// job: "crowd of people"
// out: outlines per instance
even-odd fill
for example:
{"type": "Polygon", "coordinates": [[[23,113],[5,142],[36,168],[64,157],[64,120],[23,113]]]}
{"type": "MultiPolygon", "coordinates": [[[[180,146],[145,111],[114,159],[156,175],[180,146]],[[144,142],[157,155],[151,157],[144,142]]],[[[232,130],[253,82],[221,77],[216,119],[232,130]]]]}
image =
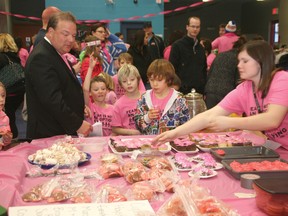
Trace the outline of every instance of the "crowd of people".
{"type": "Polygon", "coordinates": [[[256,130],[264,131],[269,138],[279,142],[288,148],[288,100],[284,96],[288,91],[287,83],[288,75],[284,70],[288,67],[276,68],[273,50],[268,43],[261,39],[247,41],[245,36],[236,34],[237,27],[235,21],[230,21],[225,25],[219,25],[219,37],[212,41],[207,38],[199,38],[201,27],[200,17],[189,17],[186,24],[186,34],[179,30],[173,32],[166,47],[162,38],[154,34],[151,22],[147,23],[135,33],[134,42],[130,44],[124,43],[121,33],[112,34],[104,23],[91,26],[90,32],[81,43],[75,40],[77,31],[76,18],[69,12],[63,12],[54,7],[47,7],[42,14],[43,27],[37,35],[33,47],[26,53],[19,40],[6,33],[0,33],[0,71],[11,62],[21,64],[25,69],[25,91],[12,92],[6,91],[4,82],[0,84],[0,121],[1,147],[10,143],[13,138],[17,138],[18,132],[15,120],[15,113],[23,101],[26,93],[24,110],[27,110],[27,139],[36,139],[65,134],[79,136],[89,136],[96,127],[103,136],[120,135],[159,135],[154,139],[155,144],[165,142],[180,136],[206,128],[220,131],[230,128],[256,130]],[[184,96],[193,89],[204,95],[208,110],[190,119],[188,105],[184,96]],[[240,118],[228,117],[232,112],[246,117],[240,118]]]}

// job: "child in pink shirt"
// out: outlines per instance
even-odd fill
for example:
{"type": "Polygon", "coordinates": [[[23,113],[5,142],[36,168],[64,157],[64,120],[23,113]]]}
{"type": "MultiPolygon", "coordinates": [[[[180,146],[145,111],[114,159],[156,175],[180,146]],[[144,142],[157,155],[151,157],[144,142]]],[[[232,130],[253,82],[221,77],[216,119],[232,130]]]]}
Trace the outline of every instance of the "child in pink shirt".
{"type": "Polygon", "coordinates": [[[183,98],[181,93],[172,88],[173,82],[174,77],[175,79],[175,70],[172,64],[168,60],[162,59],[157,59],[152,62],[148,69],[147,74],[152,89],[145,92],[142,96],[137,105],[137,109],[135,117],[136,126],[141,132],[143,134],[149,135],[162,133],[164,131],[173,129],[183,124],[190,119],[189,110],[185,98],[183,98]]]}
{"type": "Polygon", "coordinates": [[[212,43],[212,50],[217,49],[218,49],[218,53],[224,52],[232,49],[233,47],[234,42],[235,42],[238,40],[239,36],[235,33],[237,29],[236,27],[236,23],[233,21],[229,21],[226,26],[225,29],[225,34],[215,39],[212,43]]]}
{"type": "Polygon", "coordinates": [[[102,126],[103,136],[109,136],[112,134],[112,130],[111,125],[113,113],[113,106],[105,102],[105,100],[108,89],[106,81],[102,76],[95,76],[91,81],[92,74],[92,70],[99,60],[91,55],[90,60],[89,67],[83,85],[85,104],[90,108],[92,116],[87,120],[92,124],[97,122],[101,122],[102,126]]]}
{"type": "Polygon", "coordinates": [[[118,135],[139,135],[140,133],[136,128],[135,124],[134,117],[136,110],[137,102],[141,95],[141,93],[139,90],[139,83],[141,78],[139,72],[135,66],[129,64],[125,64],[119,69],[118,74],[118,81],[121,86],[125,90],[125,94],[117,100],[114,106],[114,112],[112,124],[112,131],[118,135]]]}
{"type": "Polygon", "coordinates": [[[0,81],[0,137],[1,135],[0,142],[0,150],[5,146],[10,144],[12,139],[12,135],[9,124],[9,119],[8,117],[3,110],[5,105],[6,93],[6,91],[4,86],[0,81]]]}
{"type": "Polygon", "coordinates": [[[181,136],[207,128],[213,131],[224,131],[231,128],[246,130],[264,131],[266,136],[270,139],[279,143],[288,150],[288,84],[288,73],[279,69],[275,69],[273,48],[266,42],[258,40],[250,41],[243,45],[238,54],[238,69],[240,74],[240,78],[245,81],[240,84],[222,100],[219,104],[208,110],[193,117],[190,121],[174,130],[159,135],[154,141],[154,143],[160,143],[175,139],[177,137],[181,136]],[[245,113],[246,117],[238,118],[228,117],[232,113],[240,114],[245,113]]]}
{"type": "MultiPolygon", "coordinates": [[[[119,68],[123,66],[125,64],[133,64],[133,57],[128,53],[121,53],[118,58],[117,60],[118,62],[119,68]]],[[[114,90],[117,96],[117,98],[119,98],[125,94],[125,91],[119,83],[118,80],[118,76],[117,74],[112,77],[112,78],[114,82],[114,90]]],[[[145,92],[146,90],[144,85],[142,79],[140,79],[139,88],[139,89],[141,92],[145,92]]]]}

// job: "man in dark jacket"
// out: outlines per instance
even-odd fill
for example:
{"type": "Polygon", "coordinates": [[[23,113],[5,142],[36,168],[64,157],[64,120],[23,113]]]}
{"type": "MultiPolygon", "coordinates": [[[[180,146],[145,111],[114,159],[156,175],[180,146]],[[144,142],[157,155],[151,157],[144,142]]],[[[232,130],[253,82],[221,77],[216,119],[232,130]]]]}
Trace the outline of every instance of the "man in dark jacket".
{"type": "Polygon", "coordinates": [[[92,130],[91,124],[84,120],[84,100],[82,88],[76,77],[73,69],[69,64],[64,54],[69,52],[75,42],[76,30],[76,20],[74,16],[67,12],[60,12],[53,15],[50,19],[47,28],[47,32],[45,38],[34,48],[27,61],[25,71],[27,106],[28,111],[27,134],[27,139],[33,139],[42,138],[65,134],[72,135],[82,134],[86,137],[92,130]]]}
{"type": "Polygon", "coordinates": [[[197,38],[200,31],[200,19],[197,17],[189,17],[186,25],[187,35],[173,43],[169,60],[173,65],[175,69],[177,74],[181,80],[181,86],[180,91],[185,94],[191,92],[192,87],[199,93],[203,94],[206,82],[207,74],[207,66],[205,53],[204,49],[197,38]]]}
{"type": "Polygon", "coordinates": [[[156,59],[164,58],[163,57],[163,52],[165,48],[163,39],[159,36],[155,35],[153,31],[151,22],[147,22],[146,24],[145,22],[143,29],[146,33],[148,36],[148,48],[150,49],[151,57],[152,57],[152,61],[156,59]]]}

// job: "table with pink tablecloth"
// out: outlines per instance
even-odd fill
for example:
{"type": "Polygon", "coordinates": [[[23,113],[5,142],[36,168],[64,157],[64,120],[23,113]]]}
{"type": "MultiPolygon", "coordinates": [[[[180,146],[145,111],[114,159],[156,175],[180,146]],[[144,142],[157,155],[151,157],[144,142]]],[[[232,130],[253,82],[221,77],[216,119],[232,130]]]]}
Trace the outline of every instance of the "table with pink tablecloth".
{"type": "MultiPolygon", "coordinates": [[[[29,203],[22,201],[21,196],[32,187],[49,180],[52,177],[45,177],[29,178],[24,176],[31,166],[27,160],[28,155],[36,152],[37,150],[49,147],[58,139],[64,136],[59,136],[50,138],[35,140],[30,143],[22,143],[19,145],[4,152],[0,152],[0,205],[1,205],[7,208],[11,206],[40,205],[46,204],[45,202],[29,203]]],[[[256,206],[255,198],[237,198],[233,193],[253,193],[253,190],[245,189],[240,186],[240,181],[231,176],[225,168],[218,171],[218,175],[212,178],[202,179],[199,182],[200,185],[209,189],[212,195],[221,200],[235,210],[241,215],[247,216],[249,215],[258,216],[265,215],[256,206]]],[[[95,167],[100,156],[104,152],[111,152],[108,145],[106,145],[101,153],[91,153],[92,157],[90,161],[79,168],[91,168],[95,167]]],[[[163,203],[172,194],[164,193],[164,199],[161,201],[152,201],[151,205],[156,212],[163,203]]],[[[104,183],[109,183],[117,185],[125,184],[125,180],[122,178],[116,178],[105,180],[104,183]]],[[[276,150],[280,155],[282,159],[288,160],[288,151],[284,149],[280,148],[276,150]]],[[[181,178],[188,178],[188,172],[181,172],[181,178]]],[[[88,138],[96,141],[100,138],[94,137],[96,138],[88,138]]],[[[100,180],[95,180],[98,185],[100,180]]]]}

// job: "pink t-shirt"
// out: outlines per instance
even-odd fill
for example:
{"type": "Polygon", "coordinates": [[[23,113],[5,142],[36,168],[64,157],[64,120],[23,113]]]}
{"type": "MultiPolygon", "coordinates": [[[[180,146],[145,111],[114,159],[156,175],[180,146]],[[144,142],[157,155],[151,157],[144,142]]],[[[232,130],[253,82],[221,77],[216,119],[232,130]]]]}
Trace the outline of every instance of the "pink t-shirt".
{"type": "MultiPolygon", "coordinates": [[[[117,74],[113,76],[112,75],[112,79],[114,83],[114,90],[116,94],[118,99],[125,94],[125,91],[121,86],[118,81],[118,76],[117,74]]],[[[144,85],[142,79],[140,79],[139,86],[140,93],[141,92],[145,92],[146,90],[144,85]]]]}
{"type": "Polygon", "coordinates": [[[207,70],[209,70],[213,62],[216,57],[217,56],[213,53],[210,53],[207,57],[207,70]]]}
{"type": "Polygon", "coordinates": [[[224,52],[229,50],[233,48],[233,43],[238,40],[239,36],[238,36],[234,33],[227,33],[215,39],[212,43],[212,50],[214,49],[218,49],[218,53],[224,52]]]}
{"type": "Polygon", "coordinates": [[[10,129],[9,122],[9,118],[4,111],[1,110],[0,113],[0,131],[2,132],[11,131],[10,129]]]}
{"type": "Polygon", "coordinates": [[[24,67],[25,67],[27,59],[28,59],[29,55],[28,51],[24,48],[22,48],[20,49],[18,54],[21,61],[21,65],[24,67]]]}
{"type": "Polygon", "coordinates": [[[173,93],[173,89],[171,88],[168,95],[164,98],[163,99],[159,99],[156,97],[153,88],[152,90],[150,94],[151,94],[151,100],[154,107],[157,106],[159,108],[160,108],[162,114],[164,110],[166,106],[166,105],[171,97],[173,93]]]}
{"type": "Polygon", "coordinates": [[[164,59],[168,60],[169,61],[171,50],[172,46],[170,45],[168,46],[164,49],[163,54],[164,59]]]}
{"type": "MultiPolygon", "coordinates": [[[[238,85],[236,89],[229,93],[219,104],[222,108],[230,112],[241,113],[245,112],[247,116],[255,115],[258,113],[257,108],[253,94],[252,85],[252,81],[246,81],[238,85]]],[[[269,104],[275,104],[288,107],[288,73],[284,71],[280,71],[275,74],[268,93],[264,100],[261,99],[260,94],[257,94],[258,101],[261,109],[262,110],[266,111],[269,104]]],[[[288,114],[286,114],[282,122],[278,128],[270,130],[265,131],[265,135],[270,139],[275,141],[281,143],[284,148],[288,149],[288,114]]]]}
{"type": "Polygon", "coordinates": [[[110,91],[106,94],[105,101],[108,105],[109,104],[114,105],[117,99],[117,97],[114,91],[110,91]]]}
{"type": "Polygon", "coordinates": [[[122,97],[117,100],[114,106],[114,112],[113,117],[112,126],[130,129],[136,129],[134,118],[134,116],[136,112],[136,110],[138,99],[131,99],[129,98],[125,95],[122,96],[122,97]]]}
{"type": "Polygon", "coordinates": [[[97,106],[95,103],[90,102],[89,104],[89,108],[90,108],[92,114],[92,118],[87,120],[92,124],[93,124],[96,122],[102,122],[103,136],[110,136],[112,132],[111,124],[112,120],[113,112],[113,106],[109,104],[105,108],[97,106]]]}

